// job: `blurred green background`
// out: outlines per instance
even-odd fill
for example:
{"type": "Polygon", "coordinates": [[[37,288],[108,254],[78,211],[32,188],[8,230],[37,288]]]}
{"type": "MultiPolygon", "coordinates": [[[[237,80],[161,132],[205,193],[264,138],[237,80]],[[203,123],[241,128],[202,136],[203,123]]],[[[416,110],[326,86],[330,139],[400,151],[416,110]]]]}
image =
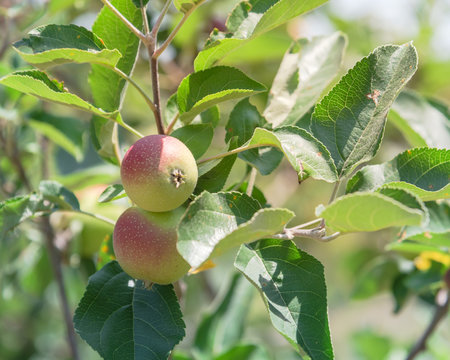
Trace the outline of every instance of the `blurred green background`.
{"type": "MultiPolygon", "coordinates": [[[[400,44],[412,40],[419,51],[419,70],[408,85],[423,95],[439,99],[449,104],[450,98],[450,0],[430,0],[331,0],[328,4],[252,42],[226,59],[226,63],[240,68],[253,78],[269,86],[292,39],[327,34],[337,30],[345,31],[349,40],[341,75],[357,61],[379,45],[390,43],[400,44]]],[[[347,235],[329,243],[318,243],[312,240],[297,239],[297,245],[323,262],[328,289],[329,318],[336,359],[382,360],[404,359],[408,350],[421,334],[432,316],[432,308],[423,299],[410,298],[400,312],[394,314],[395,302],[390,292],[392,274],[415,267],[413,261],[385,251],[384,246],[395,238],[398,229],[369,233],[347,235]]],[[[58,143],[49,143],[50,164],[47,170],[52,177],[77,193],[83,209],[116,219],[128,204],[123,199],[107,205],[96,204],[96,200],[107,184],[120,181],[118,168],[102,161],[92,146],[89,135],[89,115],[60,106],[44,103],[2,87],[0,91],[0,115],[2,131],[18,140],[18,150],[33,187],[37,186],[43,158],[39,145],[45,135],[58,143]],[[37,120],[49,112],[57,120],[64,117],[70,139],[48,133],[37,120]]],[[[57,292],[41,234],[30,221],[0,241],[0,360],[70,359],[57,292]]],[[[64,24],[73,23],[90,28],[101,6],[101,1],[77,0],[0,0],[0,75],[28,67],[9,46],[36,26],[51,23],[64,24]]],[[[112,228],[89,218],[59,213],[52,215],[51,222],[58,231],[57,246],[64,255],[64,275],[71,307],[75,308],[83,293],[89,276],[95,269],[94,259],[100,243],[112,228]]],[[[238,0],[209,0],[190,18],[162,58],[160,67],[163,104],[174,91],[183,77],[192,71],[193,59],[214,27],[223,28],[226,17],[238,0]]],[[[267,176],[257,176],[256,183],[272,206],[291,208],[297,215],[294,221],[299,224],[313,219],[315,206],[328,201],[332,189],[329,184],[310,180],[298,185],[296,173],[284,161],[275,172],[267,176]]],[[[177,349],[188,352],[201,317],[212,310],[226,293],[233,273],[234,254],[227,254],[218,259],[216,268],[185,278],[182,304],[188,335],[177,349]]],[[[297,358],[286,342],[271,326],[261,298],[254,292],[248,314],[243,342],[262,344],[273,359],[286,360],[297,358]]],[[[156,133],[150,112],[134,88],[129,88],[123,103],[123,119],[144,134],[156,133]]],[[[85,99],[91,99],[87,80],[89,65],[65,65],[51,69],[51,75],[65,82],[65,86],[85,99]]],[[[0,152],[0,200],[26,191],[4,152],[0,152]]],[[[429,351],[417,359],[449,360],[450,327],[447,321],[441,325],[430,341],[429,351]]],[[[381,149],[373,163],[389,160],[410,145],[389,121],[381,149]]],[[[133,75],[136,81],[150,92],[151,85],[145,51],[141,53],[133,75]]],[[[223,126],[218,128],[209,153],[214,154],[225,149],[223,126]]],[[[180,16],[172,9],[162,26],[161,38],[166,37],[180,16]]],[[[245,163],[237,162],[228,180],[229,186],[240,180],[245,170],[245,163]]],[[[98,355],[79,339],[82,360],[99,359],[98,355]]],[[[121,148],[124,152],[135,139],[121,131],[121,148]]],[[[234,103],[221,107],[221,124],[225,125],[234,103]]],[[[150,0],[150,13],[154,17],[162,7],[162,1],[150,0]]],[[[267,98],[263,95],[252,98],[251,102],[262,109],[267,98]]]]}

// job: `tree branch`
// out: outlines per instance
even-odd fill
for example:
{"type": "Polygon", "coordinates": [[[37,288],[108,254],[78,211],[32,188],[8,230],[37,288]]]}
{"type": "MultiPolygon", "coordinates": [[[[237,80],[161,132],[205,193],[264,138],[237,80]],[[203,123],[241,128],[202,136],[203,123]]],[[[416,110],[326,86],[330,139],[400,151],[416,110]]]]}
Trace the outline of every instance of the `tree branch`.
{"type": "Polygon", "coordinates": [[[449,305],[450,290],[446,289],[441,289],[438,293],[436,297],[436,309],[433,317],[430,323],[422,335],[414,346],[411,350],[406,359],[407,360],[411,360],[415,359],[417,355],[426,349],[426,344],[429,338],[437,327],[440,322],[445,318],[448,311],[449,305]]]}
{"type": "Polygon", "coordinates": [[[43,229],[46,239],[47,248],[58,289],[59,296],[62,308],[65,325],[66,325],[67,337],[73,360],[80,360],[72,318],[63,278],[61,262],[61,255],[54,243],[54,233],[47,216],[42,218],[43,229]]]}
{"type": "Polygon", "coordinates": [[[250,149],[261,147],[274,146],[273,144],[255,144],[253,145],[249,145],[240,147],[224,153],[213,156],[208,158],[202,159],[198,161],[197,162],[198,165],[206,162],[218,159],[224,158],[224,157],[239,153],[250,149]]]}
{"type": "Polygon", "coordinates": [[[172,1],[173,0],[167,0],[164,6],[155,23],[150,34],[152,35],[152,37],[156,39],[160,26],[169,8],[172,1]]]}

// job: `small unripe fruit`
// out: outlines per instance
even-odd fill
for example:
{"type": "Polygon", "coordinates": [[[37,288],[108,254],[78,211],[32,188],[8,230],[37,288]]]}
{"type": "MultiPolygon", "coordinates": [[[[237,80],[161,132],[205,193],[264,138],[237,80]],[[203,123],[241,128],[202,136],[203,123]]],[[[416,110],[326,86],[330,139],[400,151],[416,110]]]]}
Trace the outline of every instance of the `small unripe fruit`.
{"type": "Polygon", "coordinates": [[[146,210],[154,212],[161,212],[173,210],[185,202],[192,193],[197,183],[198,173],[196,162],[190,150],[179,140],[171,136],[159,135],[151,135],[138,140],[127,152],[123,159],[121,167],[121,177],[124,188],[129,198],[138,206],[146,210]]]}
{"type": "Polygon", "coordinates": [[[148,212],[136,207],[131,207],[120,216],[115,225],[113,237],[113,245],[116,258],[124,271],[134,278],[161,284],[169,284],[178,280],[191,268],[178,252],[176,247],[177,239],[176,227],[184,211],[183,207],[173,211],[156,213],[148,212]]]}

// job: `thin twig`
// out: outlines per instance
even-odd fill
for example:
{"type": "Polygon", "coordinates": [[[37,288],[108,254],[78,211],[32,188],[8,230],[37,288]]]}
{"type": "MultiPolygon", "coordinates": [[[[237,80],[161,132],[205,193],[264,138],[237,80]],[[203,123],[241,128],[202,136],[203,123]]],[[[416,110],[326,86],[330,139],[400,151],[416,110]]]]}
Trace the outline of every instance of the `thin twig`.
{"type": "Polygon", "coordinates": [[[273,238],[287,240],[291,240],[297,237],[302,237],[316,239],[320,239],[324,237],[326,233],[324,228],[319,226],[319,227],[314,228],[310,229],[298,229],[288,228],[283,231],[284,232],[273,236],[273,238]]]}
{"type": "MultiPolygon", "coordinates": [[[[62,263],[61,255],[54,242],[55,238],[55,235],[48,216],[43,216],[42,221],[43,231],[46,238],[46,245],[55,279],[58,289],[59,296],[62,308],[63,316],[66,327],[67,334],[67,338],[72,356],[73,360],[80,360],[74,327],[73,325],[72,318],[64,282],[61,263],[62,263]]],[[[48,139],[42,136],[41,141],[42,160],[41,164],[42,170],[42,176],[45,181],[49,176],[48,159],[49,155],[48,150],[48,139]]]]}
{"type": "Polygon", "coordinates": [[[440,322],[445,318],[448,311],[449,306],[449,302],[450,292],[448,289],[441,289],[438,293],[436,297],[436,309],[433,317],[430,323],[422,335],[414,346],[411,350],[406,359],[407,360],[411,360],[415,359],[417,355],[426,349],[426,345],[429,338],[437,327],[440,322]]]}
{"type": "Polygon", "coordinates": [[[106,217],[99,214],[92,213],[80,210],[76,211],[74,211],[97,219],[102,221],[111,225],[115,225],[115,221],[112,220],[106,217]]]}
{"type": "Polygon", "coordinates": [[[145,42],[146,38],[144,34],[131,23],[116,7],[115,9],[114,5],[108,0],[101,0],[105,6],[106,6],[124,23],[129,29],[132,32],[142,41],[145,42]]]}
{"type": "Polygon", "coordinates": [[[311,221],[298,225],[292,228],[293,229],[300,229],[308,227],[312,225],[314,225],[321,222],[322,220],[320,217],[319,219],[315,219],[311,221]]]}
{"type": "Polygon", "coordinates": [[[174,127],[176,123],[179,118],[179,113],[178,111],[168,126],[166,130],[166,135],[170,135],[171,131],[172,133],[173,127],[174,127]]]}
{"type": "Polygon", "coordinates": [[[164,125],[162,121],[161,109],[160,92],[159,78],[158,67],[158,59],[153,57],[152,55],[154,51],[154,47],[152,48],[148,47],[149,56],[150,60],[151,75],[152,81],[153,97],[153,101],[156,107],[155,118],[157,129],[159,134],[163,135],[165,134],[164,125]]]}
{"type": "Polygon", "coordinates": [[[162,22],[169,8],[172,1],[173,0],[167,0],[164,6],[155,23],[150,34],[152,35],[152,37],[156,39],[157,35],[158,32],[162,22]]]}
{"type": "Polygon", "coordinates": [[[120,76],[129,82],[143,97],[146,102],[154,114],[157,110],[153,102],[150,98],[140,86],[129,76],[125,73],[119,69],[115,67],[108,67],[120,76]]]}
{"type": "Polygon", "coordinates": [[[61,255],[54,243],[54,233],[47,216],[42,218],[43,229],[46,237],[46,243],[53,271],[57,285],[64,319],[67,333],[67,338],[73,358],[75,360],[80,360],[74,328],[72,320],[72,317],[68,301],[62,272],[61,259],[61,255]]]}
{"type": "Polygon", "coordinates": [[[180,21],[169,35],[168,37],[160,47],[154,52],[153,57],[158,58],[170,44],[171,43],[178,32],[190,15],[196,8],[196,6],[194,6],[185,13],[180,21]]]}
{"type": "MultiPolygon", "coordinates": [[[[339,182],[341,181],[337,181],[334,185],[332,193],[328,202],[328,204],[331,204],[335,199],[339,189],[341,183],[339,182]]],[[[325,227],[325,219],[322,219],[321,224],[322,227],[325,227]]]]}
{"type": "MultiPolygon", "coordinates": [[[[17,144],[13,139],[10,143],[0,130],[0,143],[6,155],[14,167],[21,181],[29,192],[33,191],[31,183],[27,175],[24,167],[22,162],[20,158],[20,152],[18,148],[17,144]]],[[[0,118],[2,126],[6,129],[6,124],[7,122],[0,118]]]]}
{"type": "Polygon", "coordinates": [[[140,0],[141,4],[141,12],[143,21],[144,29],[144,34],[146,35],[150,33],[150,31],[148,21],[147,10],[146,6],[143,6],[143,4],[142,0],[140,0]]]}
{"type": "Polygon", "coordinates": [[[249,196],[251,196],[253,192],[253,190],[255,183],[257,172],[256,168],[253,167],[250,173],[250,175],[247,187],[246,194],[249,196]]]}
{"type": "Polygon", "coordinates": [[[122,159],[120,149],[118,131],[118,127],[119,125],[116,121],[113,126],[112,137],[112,143],[115,155],[120,166],[122,159]]]}
{"type": "Polygon", "coordinates": [[[233,155],[247,150],[260,147],[275,146],[272,144],[252,144],[254,145],[249,145],[240,147],[224,153],[213,156],[208,158],[202,159],[198,161],[197,162],[198,165],[207,162],[214,160],[223,158],[227,156],[233,155]]]}

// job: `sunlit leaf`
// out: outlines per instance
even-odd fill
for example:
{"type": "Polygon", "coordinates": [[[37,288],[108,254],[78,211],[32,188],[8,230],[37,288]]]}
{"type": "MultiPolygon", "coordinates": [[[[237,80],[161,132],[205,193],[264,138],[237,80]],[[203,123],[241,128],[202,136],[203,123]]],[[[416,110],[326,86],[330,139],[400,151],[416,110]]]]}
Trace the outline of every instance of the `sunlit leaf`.
{"type": "Polygon", "coordinates": [[[177,248],[180,253],[193,268],[199,267],[202,263],[210,258],[224,253],[229,250],[242,244],[247,243],[281,232],[294,215],[290,210],[282,209],[262,208],[258,201],[238,192],[218,193],[213,194],[204,192],[191,203],[178,228],[178,239],[177,248]]]}
{"type": "Polygon", "coordinates": [[[352,171],[355,166],[374,157],[379,148],[384,130],[387,114],[391,106],[401,89],[405,85],[415,72],[417,68],[417,53],[412,44],[408,43],[401,46],[388,45],[379,47],[367,57],[363,59],[354,66],[316,107],[312,116],[310,128],[314,136],[327,147],[336,165],[339,177],[344,177],[352,171]]]}
{"type": "Polygon", "coordinates": [[[398,155],[393,159],[383,164],[367,166],[355,174],[350,180],[347,185],[347,193],[372,190],[384,186],[405,189],[414,193],[424,201],[428,201],[446,198],[449,198],[450,186],[449,182],[450,166],[450,150],[445,149],[417,148],[416,149],[408,150],[398,155]]]}
{"type": "Polygon", "coordinates": [[[188,123],[197,115],[209,108],[217,104],[228,100],[246,97],[265,91],[267,89],[263,85],[251,79],[238,69],[224,66],[219,66],[209,69],[193,73],[189,75],[180,83],[177,93],[177,100],[180,113],[180,118],[183,122],[188,123]]]}
{"type": "Polygon", "coordinates": [[[14,43],[14,47],[24,60],[40,68],[44,69],[51,66],[74,62],[75,63],[96,63],[110,67],[114,67],[122,56],[117,49],[108,50],[105,46],[100,38],[85,28],[75,25],[52,25],[41,26],[29,32],[26,38],[14,43]]]}
{"type": "Polygon", "coordinates": [[[325,88],[336,75],[340,69],[344,50],[346,45],[346,39],[344,35],[338,32],[328,36],[315,37],[311,40],[301,39],[294,42],[284,56],[271,88],[267,107],[264,112],[267,121],[274,126],[295,124],[316,102],[325,88]]]}
{"type": "Polygon", "coordinates": [[[235,267],[244,274],[261,293],[270,316],[273,326],[292,343],[298,345],[301,351],[314,360],[330,360],[334,358],[327,318],[327,298],[323,267],[321,263],[310,255],[298,249],[292,241],[285,241],[269,239],[259,241],[253,244],[241,246],[240,250],[235,261],[235,267]]]}

